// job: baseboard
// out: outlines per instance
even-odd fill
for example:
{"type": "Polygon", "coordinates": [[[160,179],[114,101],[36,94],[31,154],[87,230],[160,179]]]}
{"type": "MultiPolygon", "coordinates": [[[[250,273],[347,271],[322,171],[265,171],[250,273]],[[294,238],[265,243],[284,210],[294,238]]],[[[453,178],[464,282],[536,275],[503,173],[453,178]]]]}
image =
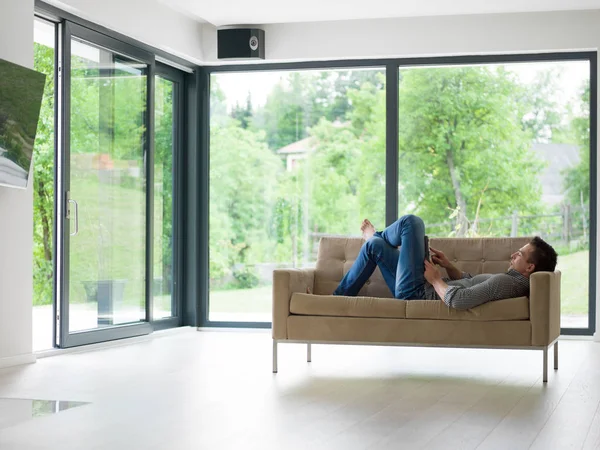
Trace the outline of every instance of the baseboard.
{"type": "Polygon", "coordinates": [[[10,357],[6,357],[0,358],[0,369],[3,368],[15,366],[19,365],[35,363],[36,361],[36,356],[32,353],[24,354],[10,357]]]}

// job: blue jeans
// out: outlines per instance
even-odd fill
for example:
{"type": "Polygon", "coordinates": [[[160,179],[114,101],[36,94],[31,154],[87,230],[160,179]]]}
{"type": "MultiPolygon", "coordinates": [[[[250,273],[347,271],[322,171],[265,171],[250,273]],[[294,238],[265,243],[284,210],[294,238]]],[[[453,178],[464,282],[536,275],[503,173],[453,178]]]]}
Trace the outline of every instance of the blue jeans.
{"type": "Polygon", "coordinates": [[[378,265],[388,286],[396,299],[420,299],[424,297],[425,291],[424,265],[425,255],[424,241],[425,231],[424,222],[420,217],[413,215],[404,215],[382,232],[376,232],[374,236],[363,244],[355,262],[334,291],[334,295],[356,296],[378,265]]]}

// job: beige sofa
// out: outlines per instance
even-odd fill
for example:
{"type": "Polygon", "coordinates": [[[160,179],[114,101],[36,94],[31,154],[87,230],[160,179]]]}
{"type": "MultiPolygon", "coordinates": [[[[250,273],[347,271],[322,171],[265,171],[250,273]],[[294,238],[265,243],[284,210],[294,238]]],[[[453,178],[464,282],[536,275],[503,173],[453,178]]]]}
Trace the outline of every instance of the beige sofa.
{"type": "MultiPolygon", "coordinates": [[[[273,275],[273,307],[272,326],[273,348],[273,372],[277,372],[277,344],[286,342],[307,344],[307,360],[311,360],[311,343],[416,346],[435,346],[543,350],[543,381],[547,382],[548,348],[554,344],[554,369],[558,368],[558,339],[560,332],[560,272],[540,272],[532,274],[530,281],[530,296],[490,302],[471,309],[462,311],[449,308],[442,301],[424,300],[395,300],[383,279],[380,270],[376,270],[357,297],[332,296],[332,293],[355,259],[364,241],[359,238],[324,237],[319,244],[318,258],[315,269],[276,269],[273,275]]],[[[511,253],[528,242],[530,238],[431,238],[430,246],[442,250],[457,267],[470,274],[503,272],[507,270],[511,253]]]]}

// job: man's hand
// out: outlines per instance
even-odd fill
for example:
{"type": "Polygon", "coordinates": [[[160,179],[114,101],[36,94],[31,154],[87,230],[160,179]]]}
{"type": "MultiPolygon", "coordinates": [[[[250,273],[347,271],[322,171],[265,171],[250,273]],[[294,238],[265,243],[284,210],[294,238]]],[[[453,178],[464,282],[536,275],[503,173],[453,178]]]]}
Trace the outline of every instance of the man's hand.
{"type": "Polygon", "coordinates": [[[448,285],[443,279],[437,267],[429,261],[425,259],[425,270],[424,275],[426,279],[434,288],[440,299],[444,299],[446,292],[448,289],[448,285]]]}
{"type": "Polygon", "coordinates": [[[446,256],[442,251],[430,247],[430,250],[432,254],[432,260],[434,264],[437,264],[444,268],[448,268],[451,264],[447,257],[446,256]]]}
{"type": "Polygon", "coordinates": [[[430,284],[435,285],[436,281],[438,281],[442,279],[441,275],[439,271],[436,266],[429,261],[425,259],[425,269],[424,274],[425,278],[430,284]]]}
{"type": "Polygon", "coordinates": [[[442,267],[445,268],[448,274],[449,278],[453,280],[457,280],[462,278],[462,271],[457,268],[453,265],[442,251],[435,249],[430,247],[432,258],[433,263],[438,264],[442,267]]]}

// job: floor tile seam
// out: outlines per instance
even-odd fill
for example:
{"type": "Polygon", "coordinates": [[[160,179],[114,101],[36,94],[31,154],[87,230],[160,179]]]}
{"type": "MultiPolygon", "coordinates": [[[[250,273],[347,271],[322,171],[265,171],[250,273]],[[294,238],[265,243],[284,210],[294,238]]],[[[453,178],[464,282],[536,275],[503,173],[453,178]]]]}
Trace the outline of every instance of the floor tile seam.
{"type": "Polygon", "coordinates": [[[590,434],[595,417],[599,414],[600,414],[600,400],[599,398],[598,404],[593,414],[592,415],[592,420],[591,420],[586,433],[585,437],[582,442],[582,448],[584,447],[587,440],[590,434]]]}

